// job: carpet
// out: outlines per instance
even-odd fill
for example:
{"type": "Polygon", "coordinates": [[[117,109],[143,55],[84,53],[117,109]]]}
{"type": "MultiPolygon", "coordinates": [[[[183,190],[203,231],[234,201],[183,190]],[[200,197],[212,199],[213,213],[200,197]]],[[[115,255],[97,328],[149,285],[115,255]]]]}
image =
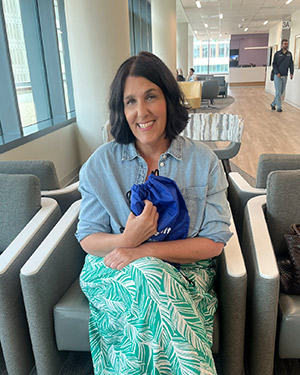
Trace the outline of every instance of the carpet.
{"type": "Polygon", "coordinates": [[[223,97],[219,97],[214,100],[214,103],[211,107],[210,103],[208,106],[208,102],[206,99],[205,101],[201,103],[201,107],[200,108],[195,110],[195,113],[217,113],[221,111],[225,108],[232,104],[235,100],[233,97],[228,95],[229,96],[222,98],[223,97]]]}

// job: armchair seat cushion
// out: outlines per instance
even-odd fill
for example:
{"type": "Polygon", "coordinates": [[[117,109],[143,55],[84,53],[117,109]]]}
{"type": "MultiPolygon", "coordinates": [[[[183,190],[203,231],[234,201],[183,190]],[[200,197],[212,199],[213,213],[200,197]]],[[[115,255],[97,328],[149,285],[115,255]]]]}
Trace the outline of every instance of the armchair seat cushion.
{"type": "MultiPolygon", "coordinates": [[[[69,289],[59,302],[54,307],[54,320],[56,340],[58,350],[86,351],[90,351],[88,327],[89,317],[90,313],[88,301],[81,290],[79,283],[79,279],[76,279],[69,289]]],[[[219,315],[217,310],[214,319],[213,342],[212,350],[214,354],[219,352],[219,315]]]]}
{"type": "Polygon", "coordinates": [[[79,283],[79,279],[77,278],[59,302],[54,307],[54,322],[57,346],[59,350],[86,351],[90,351],[89,340],[88,325],[90,312],[89,308],[89,304],[87,299],[81,290],[79,283]]]}
{"type": "Polygon", "coordinates": [[[279,312],[281,319],[279,330],[279,345],[278,349],[280,358],[300,358],[300,296],[296,295],[292,295],[280,294],[279,303],[279,312]]]}

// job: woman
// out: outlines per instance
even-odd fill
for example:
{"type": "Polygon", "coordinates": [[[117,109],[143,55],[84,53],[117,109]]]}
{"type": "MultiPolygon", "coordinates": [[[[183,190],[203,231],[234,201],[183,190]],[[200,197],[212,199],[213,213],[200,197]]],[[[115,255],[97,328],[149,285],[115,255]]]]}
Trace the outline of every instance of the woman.
{"type": "Polygon", "coordinates": [[[213,258],[219,255],[231,235],[229,228],[230,216],[225,192],[227,185],[223,172],[215,155],[207,146],[177,135],[186,127],[188,117],[178,85],[172,74],[160,59],[148,52],[142,52],[137,56],[131,57],[121,65],[112,84],[109,100],[111,132],[115,140],[99,147],[82,168],[80,175],[80,190],[82,194],[82,203],[77,233],[77,237],[83,248],[88,254],[80,278],[81,286],[90,303],[90,342],[95,374],[171,374],[217,374],[211,352],[213,321],[217,301],[213,288],[215,271],[213,258]],[[188,238],[183,240],[159,242],[146,242],[156,232],[158,217],[156,209],[150,201],[145,201],[145,208],[140,216],[134,216],[130,211],[126,195],[133,185],[143,183],[154,169],[159,169],[159,174],[175,180],[183,195],[189,212],[190,224],[188,238]],[[180,272],[168,262],[181,263],[180,272]]]}
{"type": "Polygon", "coordinates": [[[189,82],[197,80],[195,78],[195,70],[192,68],[190,68],[189,73],[186,80],[189,82]]]}

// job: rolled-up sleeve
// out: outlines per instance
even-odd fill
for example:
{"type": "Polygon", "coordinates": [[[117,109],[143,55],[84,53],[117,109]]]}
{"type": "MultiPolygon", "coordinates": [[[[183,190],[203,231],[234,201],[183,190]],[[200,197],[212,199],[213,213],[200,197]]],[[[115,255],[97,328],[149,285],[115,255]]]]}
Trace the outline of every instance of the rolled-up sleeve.
{"type": "Polygon", "coordinates": [[[208,183],[206,199],[203,221],[198,235],[201,237],[205,237],[217,242],[226,244],[228,242],[232,235],[229,228],[231,215],[226,193],[228,185],[222,166],[218,160],[214,167],[210,172],[208,179],[208,183]]]}
{"type": "Polygon", "coordinates": [[[82,168],[80,172],[80,177],[79,190],[81,193],[82,199],[81,208],[79,216],[79,220],[75,236],[79,242],[89,235],[96,233],[111,233],[110,219],[108,214],[104,207],[99,199],[99,191],[94,191],[97,189],[101,189],[97,181],[97,177],[89,167],[85,164],[82,168]]]}

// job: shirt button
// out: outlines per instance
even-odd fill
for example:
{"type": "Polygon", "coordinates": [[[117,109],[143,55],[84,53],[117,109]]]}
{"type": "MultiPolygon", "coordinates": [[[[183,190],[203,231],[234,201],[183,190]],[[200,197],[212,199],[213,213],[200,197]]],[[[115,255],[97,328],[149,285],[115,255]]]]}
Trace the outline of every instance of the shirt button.
{"type": "Polygon", "coordinates": [[[162,167],[166,164],[164,162],[160,162],[160,166],[162,167]]]}
{"type": "Polygon", "coordinates": [[[164,159],[168,158],[166,157],[168,156],[164,154],[162,157],[164,159]]]}

